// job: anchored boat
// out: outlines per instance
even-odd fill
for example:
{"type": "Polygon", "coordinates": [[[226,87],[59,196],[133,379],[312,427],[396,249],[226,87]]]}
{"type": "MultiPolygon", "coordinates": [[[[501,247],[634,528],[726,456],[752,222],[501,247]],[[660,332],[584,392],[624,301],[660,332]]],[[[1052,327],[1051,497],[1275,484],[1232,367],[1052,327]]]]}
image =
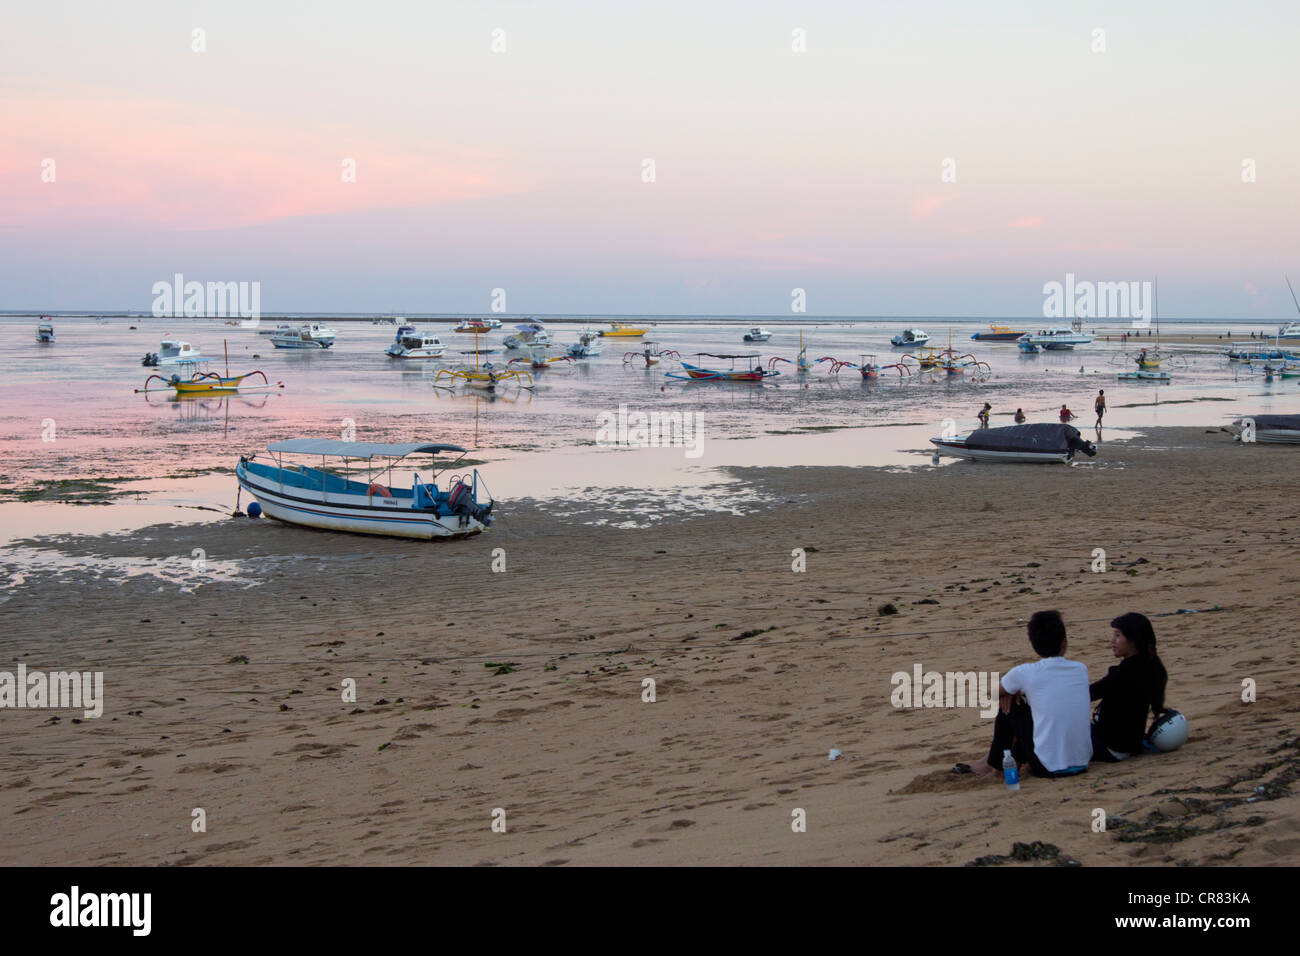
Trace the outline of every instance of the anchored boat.
{"type": "Polygon", "coordinates": [[[479,502],[480,477],[477,470],[448,479],[445,491],[437,485],[436,455],[446,452],[466,454],[466,450],[455,445],[421,443],[387,444],[303,438],[271,443],[267,450],[274,458],[274,464],[256,461],[254,456],[241,456],[235,473],[241,490],[249,493],[269,518],[319,529],[422,539],[462,537],[483,532],[491,523],[493,502],[489,493],[485,505],[479,502]],[[430,481],[424,482],[416,471],[409,487],[395,486],[392,471],[410,455],[430,454],[430,481]],[[320,457],[321,468],[283,463],[284,455],[320,457]],[[326,468],[326,460],[342,460],[343,475],[326,468]]]}
{"type": "Polygon", "coordinates": [[[1026,333],[1017,340],[1027,342],[1045,349],[1052,350],[1071,349],[1078,345],[1090,344],[1093,340],[1093,336],[1070,328],[1058,328],[1039,329],[1035,332],[1026,333]]]}
{"type": "Polygon", "coordinates": [[[756,353],[731,354],[697,353],[697,358],[717,358],[731,361],[731,367],[725,370],[708,368],[683,362],[679,362],[685,374],[667,372],[665,377],[682,380],[705,380],[739,382],[759,382],[781,375],[780,371],[754,364],[761,357],[756,353]],[[741,369],[736,367],[736,362],[744,360],[748,367],[741,369]]]}
{"type": "Polygon", "coordinates": [[[603,348],[603,344],[597,334],[585,331],[579,335],[579,341],[567,347],[567,354],[574,358],[586,358],[601,355],[603,348]]]}
{"type": "MultiPolygon", "coordinates": [[[[453,331],[457,333],[478,333],[485,334],[490,332],[495,327],[485,320],[464,318],[454,327],[453,331]]],[[[499,326],[499,320],[496,320],[496,325],[499,326]]]]}
{"type": "Polygon", "coordinates": [[[516,326],[516,333],[506,337],[503,342],[506,349],[520,350],[537,345],[548,345],[552,342],[549,332],[542,323],[534,321],[516,326]]]}
{"type": "Polygon", "coordinates": [[[414,326],[404,325],[398,329],[394,341],[386,348],[385,353],[393,358],[412,359],[440,358],[446,348],[435,334],[417,332],[414,326]]]}
{"type": "Polygon", "coordinates": [[[769,340],[772,334],[771,332],[762,327],[755,327],[750,329],[744,334],[743,339],[746,342],[763,342],[769,340]]]}
{"type": "Polygon", "coordinates": [[[1300,444],[1300,415],[1258,415],[1238,418],[1227,427],[1240,441],[1247,442],[1300,444]]]}
{"type": "Polygon", "coordinates": [[[183,340],[166,338],[161,341],[158,353],[146,353],[141,362],[144,367],[154,367],[178,364],[195,363],[202,359],[200,349],[183,340]]]}
{"type": "Polygon", "coordinates": [[[53,323],[46,317],[42,317],[37,327],[35,335],[35,341],[39,343],[55,343],[56,339],[53,323]]]}
{"type": "Polygon", "coordinates": [[[646,333],[647,329],[634,326],[628,323],[611,322],[610,327],[600,332],[600,335],[607,337],[640,337],[646,333]]]}
{"type": "Polygon", "coordinates": [[[1091,457],[1096,456],[1096,446],[1082,438],[1078,430],[1068,424],[1038,423],[978,429],[965,436],[930,438],[937,449],[936,453],[978,461],[1065,463],[1071,461],[1078,450],[1091,457]]]}
{"type": "Polygon", "coordinates": [[[272,336],[272,343],[276,348],[291,349],[328,349],[334,342],[337,332],[316,321],[308,324],[304,324],[295,329],[291,328],[286,331],[277,330],[272,336]]]}
{"type": "Polygon", "coordinates": [[[930,337],[928,333],[922,330],[914,328],[909,328],[891,338],[891,344],[896,347],[923,346],[929,341],[930,337]]]}
{"type": "Polygon", "coordinates": [[[1008,327],[990,324],[989,331],[972,334],[971,339],[978,341],[1016,341],[1026,334],[1026,330],[1014,330],[1008,327]]]}

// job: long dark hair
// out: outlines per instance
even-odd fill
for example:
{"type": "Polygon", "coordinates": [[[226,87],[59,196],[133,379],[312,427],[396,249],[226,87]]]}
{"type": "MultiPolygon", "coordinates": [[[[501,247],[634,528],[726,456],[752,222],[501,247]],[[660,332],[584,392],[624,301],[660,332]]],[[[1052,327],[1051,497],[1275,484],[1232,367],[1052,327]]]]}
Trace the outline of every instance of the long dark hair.
{"type": "Polygon", "coordinates": [[[1121,632],[1137,649],[1137,657],[1145,663],[1148,675],[1149,697],[1152,713],[1158,716],[1164,709],[1164,696],[1168,678],[1166,670],[1156,651],[1156,638],[1152,624],[1146,616],[1135,612],[1129,612],[1118,617],[1110,622],[1111,626],[1121,632]]]}

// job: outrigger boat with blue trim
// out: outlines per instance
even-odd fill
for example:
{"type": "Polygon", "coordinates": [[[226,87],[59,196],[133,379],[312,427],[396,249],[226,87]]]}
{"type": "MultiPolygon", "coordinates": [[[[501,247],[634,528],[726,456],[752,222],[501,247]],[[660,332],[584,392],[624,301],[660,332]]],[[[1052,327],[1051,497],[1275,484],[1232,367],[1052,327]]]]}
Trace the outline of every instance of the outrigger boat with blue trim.
{"type": "Polygon", "coordinates": [[[800,330],[800,349],[795,361],[780,357],[773,357],[768,362],[768,368],[774,370],[777,364],[793,364],[797,374],[804,375],[812,371],[813,363],[808,360],[804,343],[802,330],[800,330]]]}
{"type": "Polygon", "coordinates": [[[479,503],[480,476],[477,470],[449,478],[444,492],[437,484],[436,455],[445,452],[459,453],[461,459],[468,451],[456,445],[421,443],[388,444],[304,438],[273,442],[266,450],[275,457],[275,464],[257,462],[254,456],[241,456],[235,472],[241,492],[248,491],[268,518],[319,529],[422,539],[465,537],[482,532],[491,524],[493,501],[485,486],[488,502],[479,503]],[[394,486],[392,472],[408,455],[430,454],[431,481],[425,483],[416,471],[409,488],[394,486]],[[284,455],[320,456],[321,468],[283,464],[284,455]],[[326,459],[342,459],[344,475],[326,469],[326,459]],[[353,480],[352,462],[362,461],[361,480],[353,480]],[[386,484],[376,480],[388,471],[386,484]]]}
{"type": "Polygon", "coordinates": [[[270,383],[264,372],[257,370],[237,376],[230,376],[228,364],[228,349],[223,341],[226,358],[225,376],[206,370],[207,362],[198,358],[175,363],[180,370],[166,378],[156,373],[149,376],[142,388],[133,390],[137,394],[173,389],[178,397],[189,397],[203,395],[276,389],[284,387],[283,382],[270,383]],[[254,376],[261,376],[264,382],[260,385],[253,384],[243,385],[244,380],[254,376]],[[150,382],[157,378],[162,385],[150,388],[150,382]]]}
{"type": "Polygon", "coordinates": [[[643,341],[641,350],[626,352],[623,357],[623,365],[635,365],[639,359],[647,369],[658,364],[664,358],[671,358],[680,362],[680,354],[675,350],[669,349],[661,350],[657,342],[643,341]]]}
{"type": "Polygon", "coordinates": [[[681,361],[680,365],[685,374],[670,372],[665,373],[666,377],[679,380],[742,382],[759,382],[781,375],[780,371],[763,367],[760,363],[756,368],[755,361],[761,358],[758,353],[727,354],[709,353],[697,353],[697,358],[717,358],[731,361],[731,368],[726,370],[711,369],[681,361]],[[747,360],[747,369],[738,369],[735,363],[740,360],[747,360]]]}

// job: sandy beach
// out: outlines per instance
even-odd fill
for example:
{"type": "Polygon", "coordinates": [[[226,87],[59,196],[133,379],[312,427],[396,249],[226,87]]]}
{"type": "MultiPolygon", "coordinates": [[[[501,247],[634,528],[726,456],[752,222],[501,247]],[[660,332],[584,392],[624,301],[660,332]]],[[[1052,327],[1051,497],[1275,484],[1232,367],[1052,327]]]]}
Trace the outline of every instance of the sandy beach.
{"type": "Polygon", "coordinates": [[[966,464],[938,469],[764,468],[737,472],[765,505],[756,515],[709,514],[627,531],[556,519],[554,505],[504,501],[498,525],[477,538],[443,545],[317,532],[249,519],[25,543],[77,559],[71,569],[33,570],[0,607],[0,654],[6,668],[103,670],[106,702],[97,720],[72,711],[6,710],[1,721],[0,843],[6,864],[458,864],[999,864],[1016,843],[1044,843],[1034,865],[1294,865],[1299,862],[1300,652],[1288,614],[1298,579],[1294,447],[1238,444],[1214,428],[1160,428],[1072,467],[966,464]],[[1170,678],[1168,702],[1188,716],[1192,738],[1179,752],[1093,767],[1077,780],[1026,780],[1021,793],[949,769],[986,752],[992,723],[972,708],[895,708],[889,700],[895,671],[1004,671],[1031,656],[1022,622],[1038,609],[1060,608],[1070,630],[1069,656],[1086,663],[1094,680],[1111,665],[1109,619],[1132,609],[1152,616],[1170,678]],[[173,579],[105,574],[104,565],[135,558],[187,567],[201,548],[207,568],[173,579]],[[1244,679],[1256,682],[1257,701],[1242,703],[1244,679]],[[796,548],[805,549],[806,572],[791,571],[796,548]],[[342,700],[345,679],[356,681],[356,702],[342,700]],[[805,811],[806,833],[791,830],[795,810],[805,811]],[[1096,548],[1105,549],[1106,571],[1092,572],[1096,548]],[[493,573],[494,549],[504,549],[505,573],[493,573]],[[194,810],[202,808],[207,832],[193,832],[194,810]]]}

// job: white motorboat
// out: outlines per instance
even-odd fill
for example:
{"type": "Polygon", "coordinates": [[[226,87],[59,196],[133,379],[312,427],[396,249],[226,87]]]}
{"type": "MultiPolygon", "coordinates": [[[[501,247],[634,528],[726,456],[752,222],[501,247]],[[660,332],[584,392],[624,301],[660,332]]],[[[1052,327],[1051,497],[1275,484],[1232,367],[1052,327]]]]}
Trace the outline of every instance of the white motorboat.
{"type": "Polygon", "coordinates": [[[1300,415],[1257,415],[1238,418],[1227,427],[1240,441],[1245,442],[1300,444],[1300,415]]]}
{"type": "Polygon", "coordinates": [[[1050,350],[1071,349],[1075,346],[1089,344],[1094,340],[1092,336],[1074,329],[1054,327],[1024,334],[1017,341],[1039,346],[1044,349],[1050,350]]]}
{"type": "Polygon", "coordinates": [[[574,358],[586,358],[601,355],[603,348],[602,338],[596,333],[584,332],[579,335],[579,341],[568,346],[567,355],[574,358]]]}
{"type": "Polygon", "coordinates": [[[250,515],[257,508],[273,519],[314,528],[428,540],[476,535],[492,523],[492,500],[479,504],[480,479],[476,468],[452,478],[445,490],[438,488],[436,462],[430,461],[430,481],[423,482],[417,470],[408,488],[393,484],[393,472],[409,455],[450,452],[465,456],[466,450],[454,445],[422,443],[386,444],[305,438],[274,442],[267,447],[275,463],[256,462],[255,456],[241,456],[235,473],[241,490],[249,493],[257,503],[249,506],[250,515]],[[344,473],[296,464],[284,465],[284,455],[301,455],[316,459],[341,459],[344,473]]]}
{"type": "Polygon", "coordinates": [[[750,329],[744,334],[743,339],[746,342],[763,342],[769,340],[772,334],[771,332],[762,327],[755,327],[750,329]]]}
{"type": "Polygon", "coordinates": [[[1071,425],[1052,423],[1037,423],[978,429],[965,436],[930,438],[931,443],[936,446],[936,456],[942,454],[977,461],[989,461],[1019,463],[1065,463],[1072,460],[1076,452],[1081,451],[1090,457],[1096,456],[1096,446],[1082,438],[1079,431],[1071,425]]]}
{"type": "Polygon", "coordinates": [[[548,330],[538,321],[516,325],[516,333],[506,337],[503,343],[506,349],[524,350],[532,346],[543,346],[551,344],[551,338],[548,330]]]}
{"type": "Polygon", "coordinates": [[[414,326],[404,325],[398,328],[394,342],[385,349],[386,354],[393,358],[412,359],[440,358],[446,348],[435,334],[424,332],[418,332],[414,326]]]}
{"type": "Polygon", "coordinates": [[[336,332],[320,323],[313,322],[283,331],[279,329],[272,335],[272,343],[276,348],[291,349],[328,349],[334,343],[336,332]]]}
{"type": "Polygon", "coordinates": [[[147,367],[154,367],[181,364],[196,363],[203,360],[200,349],[183,340],[166,338],[160,342],[159,350],[155,353],[146,353],[142,360],[141,364],[147,367]]]}
{"type": "Polygon", "coordinates": [[[43,318],[38,324],[35,335],[35,341],[39,343],[55,343],[56,339],[53,323],[47,319],[43,318]]]}
{"type": "Polygon", "coordinates": [[[896,347],[903,347],[918,346],[926,344],[930,339],[929,334],[921,329],[913,328],[909,328],[891,338],[891,344],[896,347]]]}
{"type": "Polygon", "coordinates": [[[1293,322],[1279,327],[1277,338],[1280,341],[1300,341],[1300,322],[1293,322]]]}

